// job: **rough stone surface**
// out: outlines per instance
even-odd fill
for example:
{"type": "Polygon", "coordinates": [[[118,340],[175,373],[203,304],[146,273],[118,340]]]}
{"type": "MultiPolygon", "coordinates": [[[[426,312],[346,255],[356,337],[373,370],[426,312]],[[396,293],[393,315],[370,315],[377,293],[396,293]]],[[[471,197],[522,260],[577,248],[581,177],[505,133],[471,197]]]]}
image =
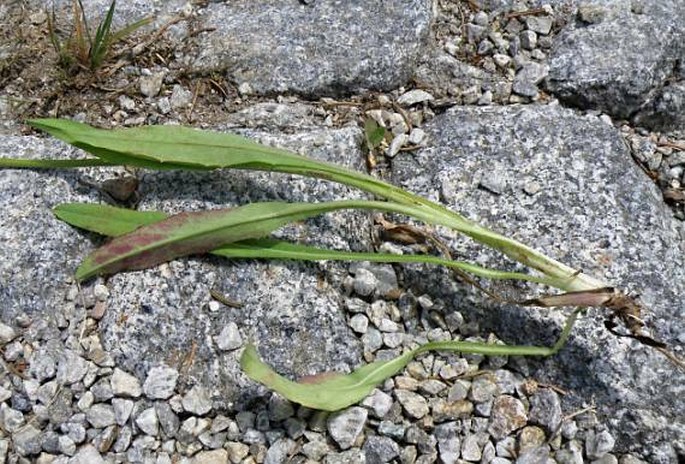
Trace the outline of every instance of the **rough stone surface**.
{"type": "Polygon", "coordinates": [[[194,456],[191,462],[193,464],[228,464],[228,451],[221,449],[217,450],[201,452],[194,456]]]}
{"type": "Polygon", "coordinates": [[[195,415],[203,415],[210,411],[212,406],[210,395],[206,388],[199,386],[194,386],[184,396],[182,400],[182,404],[185,411],[195,415]]]}
{"type": "Polygon", "coordinates": [[[660,93],[651,97],[640,109],[638,113],[633,117],[633,121],[636,125],[656,130],[671,131],[677,132],[680,134],[685,134],[685,83],[682,79],[685,79],[685,72],[679,81],[664,86],[660,93]]]}
{"type": "Polygon", "coordinates": [[[594,459],[598,459],[603,457],[612,450],[615,444],[615,438],[607,431],[603,431],[598,433],[591,433],[586,443],[586,453],[589,458],[594,459]]]}
{"type": "Polygon", "coordinates": [[[142,392],[140,381],[135,377],[127,373],[120,369],[115,368],[111,379],[111,386],[113,394],[117,396],[130,397],[136,398],[140,396],[142,392]]]}
{"type": "Polygon", "coordinates": [[[69,464],[104,464],[105,462],[101,455],[95,447],[91,445],[86,445],[81,447],[77,453],[69,460],[69,464]]]}
{"type": "MultiPolygon", "coordinates": [[[[89,197],[77,191],[76,187],[81,174],[76,171],[56,171],[49,176],[37,171],[23,171],[3,170],[0,174],[0,189],[3,193],[0,197],[0,240],[4,245],[0,255],[0,315],[3,321],[13,320],[20,312],[39,316],[47,321],[53,321],[57,314],[56,308],[62,306],[73,273],[89,246],[82,236],[47,212],[59,203],[93,201],[96,197],[89,197]],[[41,229],[46,235],[40,237],[41,229]],[[56,262],[62,263],[55,267],[56,262]]],[[[37,159],[51,157],[74,157],[74,150],[55,140],[35,137],[11,137],[4,137],[0,149],[0,156],[37,159]]]]}
{"type": "Polygon", "coordinates": [[[523,403],[518,399],[508,395],[502,395],[495,399],[491,414],[491,421],[488,429],[492,436],[498,440],[503,438],[511,432],[520,428],[527,423],[527,415],[523,403]]]}
{"type": "Polygon", "coordinates": [[[407,414],[414,419],[419,419],[425,416],[429,412],[429,408],[426,399],[418,394],[407,390],[396,390],[395,395],[407,414]]]}
{"type": "Polygon", "coordinates": [[[57,381],[62,384],[70,385],[79,381],[85,376],[88,368],[87,361],[71,350],[65,350],[62,354],[58,361],[57,370],[57,381]]]}
{"type": "Polygon", "coordinates": [[[549,59],[550,68],[547,86],[558,97],[572,104],[600,109],[620,118],[628,118],[640,108],[656,89],[660,88],[668,78],[673,77],[676,64],[683,56],[685,4],[677,0],[644,0],[638,13],[631,8],[632,3],[618,0],[588,2],[584,7],[587,11],[590,6],[601,13],[602,19],[596,22],[589,23],[580,19],[575,26],[571,25],[557,37],[549,59]]]}
{"type": "Polygon", "coordinates": [[[558,428],[562,420],[561,402],[557,393],[548,389],[541,389],[534,394],[530,399],[530,421],[544,427],[548,433],[554,433],[558,428]]]}
{"type": "Polygon", "coordinates": [[[145,433],[152,436],[156,436],[158,432],[159,428],[159,423],[156,412],[155,408],[151,407],[141,412],[135,420],[135,424],[145,433]]]}
{"type": "Polygon", "coordinates": [[[98,403],[92,406],[86,413],[86,418],[91,425],[96,428],[104,428],[116,423],[115,413],[113,407],[107,404],[98,403]]]}
{"type": "Polygon", "coordinates": [[[225,4],[210,3],[205,10],[207,26],[216,27],[200,44],[200,53],[193,66],[204,71],[225,72],[231,81],[249,91],[261,94],[280,92],[295,92],[311,96],[354,92],[364,89],[381,90],[403,85],[409,78],[426,39],[431,18],[431,2],[426,0],[371,2],[363,0],[339,0],[313,3],[309,5],[285,0],[271,0],[267,2],[236,1],[225,4]]]}
{"type": "Polygon", "coordinates": [[[17,453],[22,456],[26,456],[38,454],[41,450],[41,431],[32,425],[29,424],[12,434],[12,441],[17,453]]]}
{"type": "Polygon", "coordinates": [[[368,416],[368,412],[365,408],[357,407],[353,407],[338,413],[332,415],[327,422],[327,428],[334,441],[339,445],[341,449],[346,449],[351,448],[362,431],[366,422],[368,416]]]}
{"type": "Polygon", "coordinates": [[[8,343],[14,339],[16,335],[15,330],[11,327],[3,323],[0,323],[0,344],[4,345],[8,343]]]}
{"type": "Polygon", "coordinates": [[[165,399],[170,397],[174,392],[179,374],[177,370],[166,366],[158,366],[152,368],[148,373],[145,381],[143,385],[143,391],[148,398],[155,399],[165,399]]]}
{"type": "MultiPolygon", "coordinates": [[[[437,199],[474,220],[532,245],[574,267],[640,291],[644,304],[652,310],[645,317],[661,339],[674,346],[674,338],[682,331],[683,307],[676,295],[683,293],[683,247],[676,228],[657,191],[634,164],[619,134],[611,127],[597,123],[595,118],[579,116],[556,106],[489,108],[455,108],[426,126],[434,147],[396,158],[393,167],[396,182],[424,196],[437,199]],[[505,179],[502,195],[479,189],[480,178],[497,173],[505,179]],[[533,179],[540,183],[542,190],[532,197],[524,193],[521,186],[533,179]]],[[[648,447],[655,437],[648,431],[659,429],[661,444],[682,439],[684,410],[675,386],[683,383],[683,376],[654,350],[616,338],[601,329],[601,316],[584,317],[576,326],[569,347],[539,370],[541,376],[566,381],[580,397],[594,396],[612,424],[612,432],[623,447],[648,447]]],[[[482,311],[487,303],[478,310],[464,299],[463,292],[447,281],[440,282],[424,273],[414,281],[423,292],[430,288],[434,295],[441,293],[460,307],[462,314],[478,314],[480,326],[493,328],[512,343],[551,342],[549,320],[534,312],[504,307],[482,311]]],[[[451,237],[452,246],[482,263],[501,267],[503,262],[492,253],[451,237]]]]}
{"type": "Polygon", "coordinates": [[[267,451],[264,462],[266,464],[278,464],[287,461],[288,457],[293,453],[297,446],[296,442],[288,438],[281,438],[272,444],[267,451]]]}
{"type": "Polygon", "coordinates": [[[366,461],[369,463],[376,463],[383,464],[391,461],[399,455],[400,449],[399,445],[393,440],[387,437],[382,437],[374,436],[368,438],[363,446],[363,450],[365,454],[366,461]]]}
{"type": "Polygon", "coordinates": [[[230,322],[221,330],[220,334],[215,337],[215,342],[218,348],[223,351],[227,351],[234,350],[242,346],[243,342],[238,326],[235,322],[230,322]]]}

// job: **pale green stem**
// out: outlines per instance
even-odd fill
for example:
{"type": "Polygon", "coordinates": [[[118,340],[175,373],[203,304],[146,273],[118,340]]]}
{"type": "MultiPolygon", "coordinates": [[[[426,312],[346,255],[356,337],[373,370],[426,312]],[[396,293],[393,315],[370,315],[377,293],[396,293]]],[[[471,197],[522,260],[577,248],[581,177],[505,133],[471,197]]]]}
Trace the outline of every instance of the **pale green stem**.
{"type": "Polygon", "coordinates": [[[50,159],[42,159],[38,160],[24,159],[4,158],[0,157],[0,168],[21,169],[56,169],[75,168],[86,167],[109,166],[116,166],[116,164],[110,162],[99,158],[77,159],[68,159],[64,160],[50,159]]]}
{"type": "Polygon", "coordinates": [[[519,355],[522,356],[550,356],[556,354],[566,343],[577,318],[582,309],[579,308],[574,310],[567,320],[558,340],[552,347],[513,345],[483,344],[485,343],[474,344],[473,342],[449,341],[430,342],[412,351],[412,357],[425,352],[433,350],[444,351],[454,351],[464,353],[472,353],[493,356],[519,355]]]}

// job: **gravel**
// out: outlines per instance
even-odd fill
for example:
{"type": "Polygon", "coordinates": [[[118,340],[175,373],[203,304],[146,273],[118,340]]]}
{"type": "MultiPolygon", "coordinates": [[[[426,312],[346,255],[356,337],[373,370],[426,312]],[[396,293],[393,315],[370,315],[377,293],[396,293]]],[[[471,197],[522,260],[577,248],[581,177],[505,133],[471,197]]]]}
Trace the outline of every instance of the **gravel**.
{"type": "Polygon", "coordinates": [[[331,437],[338,445],[343,450],[352,447],[362,432],[369,413],[365,408],[357,407],[352,407],[331,416],[327,422],[327,429],[331,437]]]}
{"type": "Polygon", "coordinates": [[[166,366],[161,366],[151,368],[143,385],[143,391],[148,398],[155,399],[167,399],[173,394],[179,374],[177,370],[166,366]]]}

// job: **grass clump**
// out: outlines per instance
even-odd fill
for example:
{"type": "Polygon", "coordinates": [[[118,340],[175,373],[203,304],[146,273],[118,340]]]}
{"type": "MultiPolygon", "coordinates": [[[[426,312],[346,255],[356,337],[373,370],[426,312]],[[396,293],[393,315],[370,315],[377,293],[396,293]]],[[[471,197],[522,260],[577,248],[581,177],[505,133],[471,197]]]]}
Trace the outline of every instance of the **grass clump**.
{"type": "Polygon", "coordinates": [[[112,1],[106,14],[99,23],[95,31],[91,31],[88,19],[81,0],[72,0],[72,22],[67,39],[61,39],[58,30],[55,10],[48,14],[48,31],[51,43],[58,55],[58,64],[69,73],[74,74],[81,70],[97,71],[104,63],[111,51],[113,45],[129,36],[140,28],[148,24],[152,21],[151,17],[144,18],[129,25],[117,31],[112,31],[112,24],[116,6],[116,0],[112,1]]]}

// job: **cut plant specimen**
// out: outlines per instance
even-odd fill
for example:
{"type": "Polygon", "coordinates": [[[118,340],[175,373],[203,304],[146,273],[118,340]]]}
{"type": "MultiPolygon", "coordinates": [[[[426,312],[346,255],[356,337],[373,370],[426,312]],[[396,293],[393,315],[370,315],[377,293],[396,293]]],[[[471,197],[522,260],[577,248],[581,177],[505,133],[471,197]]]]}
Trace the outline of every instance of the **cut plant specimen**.
{"type": "MultiPolygon", "coordinates": [[[[682,367],[682,362],[644,332],[640,302],[601,280],[573,269],[521,243],[483,227],[440,205],[368,175],[294,154],[286,150],[264,146],[239,136],[180,127],[158,126],[113,130],[102,130],[71,121],[45,119],[30,121],[33,125],[97,157],[80,160],[23,161],[14,159],[0,159],[0,167],[70,167],[100,165],[127,165],[153,169],[188,169],[203,170],[227,168],[279,172],[324,179],[360,189],[382,200],[350,200],[316,203],[255,202],[228,210],[189,212],[169,217],[159,212],[132,212],[104,206],[71,204],[58,206],[54,212],[62,219],[74,225],[116,238],[89,256],[77,270],[77,279],[149,267],[182,256],[207,252],[231,258],[262,258],[315,260],[336,259],[394,262],[420,262],[447,266],[484,278],[525,280],[544,284],[567,293],[535,298],[522,303],[540,306],[600,306],[609,309],[608,328],[614,332],[614,319],[620,320],[628,330],[624,334],[658,349],[682,367]],[[426,223],[460,232],[528,267],[537,274],[510,273],[434,256],[355,253],[327,250],[265,238],[273,231],[289,223],[332,211],[350,208],[398,213],[426,223]]],[[[552,355],[566,342],[578,311],[569,318],[555,347],[509,346],[457,341],[432,343],[418,347],[391,361],[372,363],[346,376],[337,374],[320,378],[313,384],[294,383],[279,376],[260,361],[253,346],[245,350],[241,364],[247,374],[294,401],[321,409],[334,410],[356,402],[381,381],[400,370],[415,356],[428,350],[447,350],[487,354],[552,355]]]]}

